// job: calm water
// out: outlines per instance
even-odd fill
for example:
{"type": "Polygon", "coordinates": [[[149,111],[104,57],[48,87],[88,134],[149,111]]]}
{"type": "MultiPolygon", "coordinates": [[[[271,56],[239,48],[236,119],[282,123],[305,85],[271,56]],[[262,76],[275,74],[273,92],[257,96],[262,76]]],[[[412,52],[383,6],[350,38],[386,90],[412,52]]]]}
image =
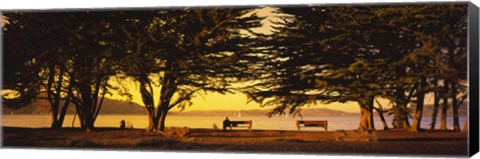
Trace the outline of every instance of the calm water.
{"type": "MultiPolygon", "coordinates": [[[[166,124],[167,127],[179,127],[202,128],[213,128],[214,124],[221,128],[225,116],[185,116],[171,115],[167,117],[166,124]]],[[[252,130],[253,129],[284,130],[296,130],[295,122],[300,118],[282,117],[275,117],[269,118],[265,116],[247,116],[243,117],[228,117],[232,120],[253,120],[252,130]]],[[[1,124],[2,126],[25,127],[32,127],[36,128],[43,127],[49,127],[51,122],[51,116],[47,115],[3,115],[1,124]]],[[[127,121],[127,126],[132,124],[134,128],[145,128],[149,124],[145,115],[99,115],[94,126],[99,127],[118,127],[121,120],[123,119],[127,121]]],[[[328,130],[348,130],[357,129],[359,117],[355,116],[342,116],[338,117],[332,116],[326,116],[324,117],[304,117],[304,120],[328,120],[328,130]]],[[[71,127],[73,118],[73,115],[67,115],[63,127],[71,127]]],[[[430,120],[429,116],[423,118],[421,125],[424,128],[429,128],[430,120]]],[[[375,116],[375,129],[383,129],[382,123],[379,118],[375,116]]],[[[323,128],[302,128],[302,130],[313,131],[323,131],[323,128]]],[[[449,117],[447,121],[449,129],[452,129],[453,120],[449,117]]],[[[459,120],[462,128],[466,117],[461,117],[459,120]]],[[[386,120],[391,128],[391,117],[386,117],[386,120]]],[[[74,127],[79,127],[78,119],[77,117],[74,127]]],[[[437,128],[440,122],[438,119],[437,124],[437,128]]]]}

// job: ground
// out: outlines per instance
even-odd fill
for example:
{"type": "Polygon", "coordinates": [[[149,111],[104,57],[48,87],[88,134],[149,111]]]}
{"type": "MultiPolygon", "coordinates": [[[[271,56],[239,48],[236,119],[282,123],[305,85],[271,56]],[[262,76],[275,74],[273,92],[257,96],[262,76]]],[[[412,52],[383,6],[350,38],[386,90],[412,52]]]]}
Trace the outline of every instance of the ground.
{"type": "Polygon", "coordinates": [[[336,141],[335,136],[338,132],[328,132],[320,131],[316,132],[300,131],[254,130],[250,132],[246,130],[240,130],[226,131],[206,129],[170,129],[163,134],[155,133],[147,133],[141,129],[98,128],[94,131],[88,132],[70,128],[55,130],[44,128],[25,128],[3,127],[3,146],[14,148],[43,148],[96,149],[123,150],[173,150],[177,151],[234,152],[275,153],[286,153],[343,154],[348,153],[352,155],[357,154],[406,155],[453,156],[467,156],[467,133],[447,131],[425,131],[421,132],[395,131],[376,131],[377,141],[364,142],[354,141],[349,142],[343,141],[336,141]]]}

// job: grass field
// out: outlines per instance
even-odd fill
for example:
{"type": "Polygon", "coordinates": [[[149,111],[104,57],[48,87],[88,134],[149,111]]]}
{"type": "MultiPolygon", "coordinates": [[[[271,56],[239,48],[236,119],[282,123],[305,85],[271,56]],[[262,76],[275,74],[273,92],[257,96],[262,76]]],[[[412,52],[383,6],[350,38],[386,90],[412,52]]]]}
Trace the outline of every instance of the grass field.
{"type": "Polygon", "coordinates": [[[78,129],[67,128],[59,130],[55,130],[43,128],[27,128],[3,127],[3,146],[13,148],[42,148],[94,149],[107,150],[122,150],[175,151],[235,152],[270,153],[294,153],[333,154],[363,154],[406,155],[467,156],[467,134],[461,132],[441,131],[425,131],[416,133],[404,131],[376,131],[375,136],[379,139],[370,142],[354,141],[336,141],[336,132],[324,132],[261,130],[254,130],[250,132],[245,130],[224,131],[205,129],[169,128],[163,134],[157,133],[147,133],[142,129],[97,128],[95,131],[85,132],[78,129]]]}

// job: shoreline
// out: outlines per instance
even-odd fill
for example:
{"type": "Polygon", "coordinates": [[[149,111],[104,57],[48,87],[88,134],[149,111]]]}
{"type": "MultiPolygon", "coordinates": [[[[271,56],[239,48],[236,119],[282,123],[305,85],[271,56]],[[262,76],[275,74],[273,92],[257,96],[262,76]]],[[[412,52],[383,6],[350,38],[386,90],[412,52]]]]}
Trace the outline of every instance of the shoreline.
{"type": "Polygon", "coordinates": [[[336,136],[340,131],[331,131],[327,132],[321,131],[261,130],[247,130],[241,129],[229,131],[206,129],[168,128],[164,134],[146,132],[142,129],[124,129],[104,127],[100,127],[90,132],[84,132],[77,128],[67,128],[55,130],[47,128],[2,127],[3,135],[3,147],[22,148],[41,148],[94,149],[123,150],[141,150],[156,151],[154,150],[215,152],[278,153],[339,154],[360,154],[369,153],[387,155],[418,155],[453,156],[466,156],[468,152],[468,142],[466,133],[449,131],[429,130],[418,132],[413,132],[393,130],[377,130],[374,134],[378,140],[367,142],[361,140],[347,141],[337,141],[336,136]]]}

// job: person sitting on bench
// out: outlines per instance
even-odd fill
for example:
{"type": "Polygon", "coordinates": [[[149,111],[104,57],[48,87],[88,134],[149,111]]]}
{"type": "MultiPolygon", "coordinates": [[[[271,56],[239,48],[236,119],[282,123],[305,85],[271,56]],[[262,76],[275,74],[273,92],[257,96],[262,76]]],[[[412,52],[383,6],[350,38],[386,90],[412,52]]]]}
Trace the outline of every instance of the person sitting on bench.
{"type": "Polygon", "coordinates": [[[120,123],[120,127],[121,129],[125,129],[126,124],[125,120],[122,119],[120,123]]]}
{"type": "Polygon", "coordinates": [[[230,121],[228,117],[226,117],[226,118],[223,122],[223,131],[227,130],[226,129],[226,127],[230,127],[230,130],[232,128],[230,124],[230,121]]]}

